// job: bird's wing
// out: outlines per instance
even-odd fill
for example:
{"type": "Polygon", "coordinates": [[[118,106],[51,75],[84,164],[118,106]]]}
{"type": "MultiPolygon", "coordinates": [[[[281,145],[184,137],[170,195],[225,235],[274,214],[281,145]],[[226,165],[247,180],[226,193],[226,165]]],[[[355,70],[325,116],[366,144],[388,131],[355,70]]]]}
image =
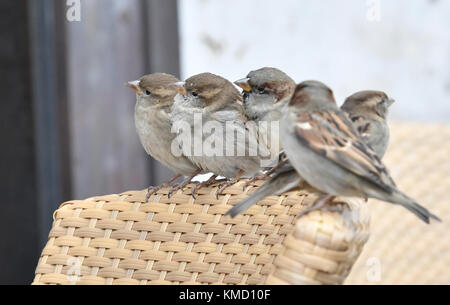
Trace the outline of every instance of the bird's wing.
{"type": "Polygon", "coordinates": [[[363,141],[358,132],[342,111],[332,110],[308,113],[300,113],[297,117],[295,128],[297,138],[304,144],[317,153],[334,162],[343,168],[375,184],[389,192],[395,188],[395,184],[389,174],[386,168],[373,150],[363,141]]]}

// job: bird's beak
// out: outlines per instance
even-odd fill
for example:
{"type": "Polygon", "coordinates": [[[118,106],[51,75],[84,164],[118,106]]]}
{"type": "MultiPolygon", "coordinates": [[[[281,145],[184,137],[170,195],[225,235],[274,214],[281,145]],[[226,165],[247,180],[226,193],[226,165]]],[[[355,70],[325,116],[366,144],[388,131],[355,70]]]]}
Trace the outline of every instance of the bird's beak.
{"type": "Polygon", "coordinates": [[[234,82],[234,84],[235,84],[241,88],[245,91],[247,92],[251,92],[251,87],[249,83],[248,83],[250,79],[249,78],[245,78],[234,82]]]}
{"type": "Polygon", "coordinates": [[[125,85],[133,90],[138,94],[142,94],[142,90],[140,88],[139,83],[140,85],[140,80],[134,80],[136,81],[132,81],[125,83],[125,85]]]}
{"type": "Polygon", "coordinates": [[[185,82],[181,81],[179,82],[177,82],[172,84],[175,88],[179,94],[184,95],[186,95],[187,94],[185,86],[185,82]]]}
{"type": "Polygon", "coordinates": [[[391,98],[389,100],[388,98],[387,105],[389,107],[396,102],[395,101],[395,100],[391,98]]]}

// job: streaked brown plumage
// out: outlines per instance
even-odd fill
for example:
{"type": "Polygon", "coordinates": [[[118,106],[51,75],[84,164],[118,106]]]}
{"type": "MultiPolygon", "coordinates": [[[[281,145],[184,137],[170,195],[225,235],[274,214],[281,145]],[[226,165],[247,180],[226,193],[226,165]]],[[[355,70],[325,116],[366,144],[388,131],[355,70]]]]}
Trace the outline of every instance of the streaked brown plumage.
{"type": "Polygon", "coordinates": [[[386,121],[389,107],[394,103],[394,100],[389,98],[386,93],[379,91],[361,91],[349,96],[341,107],[348,115],[362,137],[369,146],[373,148],[379,157],[382,158],[387,150],[390,135],[388,126],[386,121]]]}

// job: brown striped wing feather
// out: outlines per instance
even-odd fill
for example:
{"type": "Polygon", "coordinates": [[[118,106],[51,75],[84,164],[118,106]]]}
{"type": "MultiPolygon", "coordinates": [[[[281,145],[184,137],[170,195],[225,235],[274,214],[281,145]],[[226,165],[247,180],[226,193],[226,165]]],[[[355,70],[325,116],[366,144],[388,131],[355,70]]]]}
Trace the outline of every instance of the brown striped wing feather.
{"type": "Polygon", "coordinates": [[[355,128],[346,116],[339,110],[337,111],[320,111],[309,113],[301,113],[297,116],[297,120],[295,128],[296,135],[299,140],[317,153],[325,157],[345,169],[373,183],[391,193],[395,185],[386,168],[373,150],[369,146],[365,144],[355,128]]]}

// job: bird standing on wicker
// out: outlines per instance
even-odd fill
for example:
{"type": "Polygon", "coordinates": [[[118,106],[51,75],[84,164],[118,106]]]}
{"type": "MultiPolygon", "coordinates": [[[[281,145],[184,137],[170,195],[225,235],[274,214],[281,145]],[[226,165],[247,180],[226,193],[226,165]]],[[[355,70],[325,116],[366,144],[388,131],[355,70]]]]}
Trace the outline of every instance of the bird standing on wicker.
{"type": "Polygon", "coordinates": [[[329,194],[317,201],[316,206],[320,206],[338,196],[374,198],[400,205],[409,210],[428,224],[431,218],[438,220],[440,219],[397,189],[385,166],[370,146],[366,144],[344,112],[337,107],[331,89],[322,83],[315,81],[306,81],[297,85],[295,92],[287,107],[283,111],[280,129],[283,147],[292,165],[306,182],[318,190],[327,194],[329,194]]]}
{"type": "Polygon", "coordinates": [[[176,85],[180,94],[176,96],[172,109],[171,120],[174,125],[189,125],[190,133],[183,132],[177,138],[184,154],[190,161],[205,172],[211,172],[218,176],[223,176],[232,179],[219,185],[218,196],[228,186],[235,183],[240,177],[254,175],[260,171],[260,159],[256,150],[254,157],[250,152],[250,148],[264,149],[248,131],[245,125],[247,121],[239,92],[229,81],[217,75],[209,73],[203,73],[192,77],[183,82],[178,82],[176,85]],[[204,149],[210,144],[211,149],[210,154],[204,149]],[[235,132],[229,132],[231,128],[235,132]],[[203,145],[200,149],[199,145],[203,145]]]}
{"type": "Polygon", "coordinates": [[[164,73],[153,73],[155,74],[146,75],[135,81],[131,81],[125,84],[136,92],[135,119],[135,124],[138,135],[142,145],[147,153],[177,174],[176,176],[156,187],[150,186],[148,189],[146,200],[154,193],[160,189],[168,186],[178,178],[184,175],[189,177],[181,184],[186,184],[196,175],[202,171],[187,158],[181,155],[177,156],[173,154],[173,150],[172,143],[176,135],[171,132],[171,128],[170,113],[174,98],[178,91],[171,85],[179,80],[175,77],[164,73]]]}
{"type": "MultiPolygon", "coordinates": [[[[276,68],[268,67],[264,67],[257,70],[249,72],[246,78],[236,81],[235,84],[243,89],[243,101],[246,116],[258,125],[258,137],[263,144],[270,152],[271,159],[279,155],[282,150],[281,143],[279,136],[279,123],[281,116],[281,110],[289,100],[293,93],[296,85],[295,81],[284,72],[276,68]]],[[[251,179],[244,185],[244,189],[251,183],[258,180],[266,179],[277,167],[272,170],[268,170],[265,174],[256,176],[251,179]]]]}

